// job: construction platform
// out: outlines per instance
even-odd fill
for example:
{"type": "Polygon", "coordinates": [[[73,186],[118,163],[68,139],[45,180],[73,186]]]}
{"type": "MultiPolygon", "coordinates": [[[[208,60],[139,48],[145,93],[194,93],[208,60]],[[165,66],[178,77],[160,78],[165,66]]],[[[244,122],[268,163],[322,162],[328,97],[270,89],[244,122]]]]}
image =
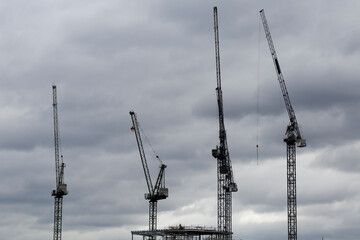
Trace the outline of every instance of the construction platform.
{"type": "Polygon", "coordinates": [[[199,226],[182,226],[181,224],[178,226],[171,226],[166,229],[151,230],[137,231],[131,231],[132,236],[132,240],[134,240],[134,236],[142,236],[143,240],[150,239],[159,239],[166,240],[170,239],[183,240],[198,240],[205,239],[203,240],[219,239],[223,238],[220,236],[231,235],[232,233],[220,231],[217,231],[216,228],[199,226]]]}

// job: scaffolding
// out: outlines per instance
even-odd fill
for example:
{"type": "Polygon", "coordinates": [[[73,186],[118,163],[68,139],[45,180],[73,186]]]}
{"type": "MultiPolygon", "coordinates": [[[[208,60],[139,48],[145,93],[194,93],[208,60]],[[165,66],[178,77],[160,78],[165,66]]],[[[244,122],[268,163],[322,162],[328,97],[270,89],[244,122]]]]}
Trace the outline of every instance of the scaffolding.
{"type": "Polygon", "coordinates": [[[181,224],[177,226],[171,226],[167,228],[150,231],[149,230],[139,231],[131,231],[132,236],[132,240],[134,240],[134,236],[142,236],[143,240],[157,239],[166,240],[209,240],[222,239],[226,236],[233,233],[218,231],[217,232],[216,228],[211,227],[197,226],[182,226],[181,224]]]}

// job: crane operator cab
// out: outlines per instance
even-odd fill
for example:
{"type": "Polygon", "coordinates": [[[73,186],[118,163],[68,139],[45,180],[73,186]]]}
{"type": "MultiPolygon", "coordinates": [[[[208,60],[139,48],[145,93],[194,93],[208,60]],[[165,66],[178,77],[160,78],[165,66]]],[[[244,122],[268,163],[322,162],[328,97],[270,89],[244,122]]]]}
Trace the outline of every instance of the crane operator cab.
{"type": "Polygon", "coordinates": [[[306,140],[301,138],[302,139],[297,139],[297,140],[296,143],[297,141],[297,146],[300,147],[306,147],[306,140]]]}
{"type": "Polygon", "coordinates": [[[157,200],[166,199],[168,196],[168,188],[159,188],[157,193],[153,194],[147,193],[144,194],[144,198],[147,200],[157,200]]]}
{"type": "Polygon", "coordinates": [[[228,174],[230,170],[229,166],[227,166],[224,154],[221,153],[219,146],[215,146],[217,147],[214,149],[212,149],[212,156],[220,161],[220,169],[219,169],[221,174],[228,174]]]}
{"type": "Polygon", "coordinates": [[[59,184],[58,188],[57,190],[53,190],[52,192],[52,196],[60,196],[58,197],[65,195],[69,194],[68,193],[67,186],[67,184],[59,184]]]}

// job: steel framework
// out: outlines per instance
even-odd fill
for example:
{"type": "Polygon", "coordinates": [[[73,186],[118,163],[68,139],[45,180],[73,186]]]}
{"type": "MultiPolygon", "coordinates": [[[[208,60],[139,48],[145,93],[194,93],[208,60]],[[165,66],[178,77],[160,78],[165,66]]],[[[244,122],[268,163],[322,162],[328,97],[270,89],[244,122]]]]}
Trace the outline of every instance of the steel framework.
{"type": "Polygon", "coordinates": [[[265,33],[268,43],[277,75],[283,97],[290,121],[287,127],[286,132],[286,137],[284,140],[287,146],[287,204],[288,226],[288,240],[297,240],[297,203],[296,180],[296,145],[299,147],[306,147],[306,140],[302,138],[300,129],[296,119],[295,112],[291,104],[290,99],[280,67],[278,59],[273,42],[271,36],[268,24],[266,19],[264,10],[262,9],[260,13],[265,33]]]}
{"type": "Polygon", "coordinates": [[[225,239],[232,239],[232,192],[236,192],[238,191],[236,183],[234,182],[231,161],[228,149],[226,133],[224,121],[223,100],[222,96],[221,81],[220,60],[219,43],[218,20],[217,7],[213,7],[214,21],[215,49],[216,65],[217,89],[216,87],[218,108],[219,126],[219,146],[212,150],[213,157],[217,159],[217,213],[218,231],[227,233],[226,234],[218,236],[225,239]]]}
{"type": "Polygon", "coordinates": [[[145,193],[145,199],[149,201],[149,231],[153,231],[157,229],[157,201],[160,200],[168,198],[168,188],[165,187],[165,169],[167,166],[161,162],[160,157],[156,156],[161,163],[159,173],[156,181],[155,186],[153,186],[145,154],[142,142],[140,131],[140,126],[136,116],[136,113],[132,111],[128,112],[131,116],[133,126],[131,129],[135,132],[135,136],[137,141],[138,148],[142,164],[149,193],[145,193]]]}
{"type": "Polygon", "coordinates": [[[149,230],[156,230],[157,228],[157,200],[153,199],[149,201],[149,230]]]}
{"type": "Polygon", "coordinates": [[[289,141],[289,140],[285,143],[287,143],[287,200],[287,204],[288,226],[288,239],[291,240],[296,240],[297,238],[297,205],[296,182],[296,148],[295,141],[289,141]]]}
{"type": "Polygon", "coordinates": [[[201,239],[208,240],[215,240],[222,239],[228,234],[222,231],[217,231],[215,228],[198,226],[182,226],[181,224],[178,226],[171,226],[166,229],[160,229],[152,231],[131,231],[132,236],[132,240],[134,240],[134,236],[141,236],[143,240],[150,239],[154,239],[157,237],[164,240],[203,240],[201,239]]]}
{"type": "Polygon", "coordinates": [[[62,232],[62,210],[63,198],[61,197],[55,197],[54,200],[55,200],[54,205],[54,234],[53,239],[61,240],[62,232]]]}
{"type": "Polygon", "coordinates": [[[54,203],[54,225],[53,240],[61,240],[62,234],[62,216],[63,200],[63,196],[68,194],[67,188],[67,184],[63,183],[64,173],[64,169],[65,165],[63,161],[63,157],[61,154],[61,164],[60,161],[60,140],[58,122],[57,99],[57,95],[56,86],[54,85],[52,86],[53,94],[53,105],[54,135],[55,157],[55,161],[56,183],[56,190],[52,190],[52,197],[53,195],[55,200],[54,203]]]}

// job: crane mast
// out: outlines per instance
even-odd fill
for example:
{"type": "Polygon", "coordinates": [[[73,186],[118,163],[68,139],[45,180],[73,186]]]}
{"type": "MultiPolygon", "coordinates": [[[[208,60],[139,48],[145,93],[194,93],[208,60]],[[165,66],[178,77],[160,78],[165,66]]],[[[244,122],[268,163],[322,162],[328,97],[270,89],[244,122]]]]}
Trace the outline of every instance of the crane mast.
{"type": "Polygon", "coordinates": [[[306,140],[302,138],[298,123],[292,106],[290,100],[283,76],[280,67],[278,59],[265,15],[264,8],[260,12],[260,13],[265,33],[268,43],[279,82],[283,97],[290,121],[287,127],[286,132],[286,137],[284,140],[287,146],[287,203],[288,225],[288,240],[297,240],[297,204],[296,181],[296,146],[301,147],[306,147],[306,140]]]}
{"type": "Polygon", "coordinates": [[[149,230],[152,231],[156,230],[157,226],[157,201],[160,200],[168,198],[168,188],[165,188],[165,171],[166,165],[162,163],[158,156],[157,157],[161,162],[160,169],[155,185],[153,186],[145,154],[143,147],[140,131],[139,124],[135,112],[130,111],[130,113],[133,125],[132,130],[134,130],[139,151],[143,169],[144,170],[145,178],[149,192],[145,194],[145,199],[149,201],[149,230]]]}
{"type": "Polygon", "coordinates": [[[236,183],[234,181],[231,162],[230,157],[228,150],[227,140],[224,119],[223,102],[221,86],[220,58],[219,47],[218,17],[217,12],[217,7],[213,7],[214,19],[215,50],[216,62],[216,66],[217,86],[216,90],[217,96],[218,109],[219,125],[219,144],[216,148],[212,150],[213,157],[217,159],[217,198],[218,196],[217,205],[217,214],[218,230],[229,234],[224,235],[224,239],[231,239],[232,229],[232,192],[236,192],[238,191],[236,183]]]}
{"type": "Polygon", "coordinates": [[[56,86],[54,85],[52,86],[53,94],[53,105],[54,135],[55,157],[55,161],[56,183],[56,189],[52,191],[52,197],[53,195],[55,200],[54,203],[54,227],[53,240],[61,240],[62,230],[62,216],[63,196],[68,194],[67,188],[67,184],[63,183],[64,175],[64,169],[65,165],[63,161],[63,156],[60,156],[60,142],[58,122],[57,99],[57,95],[56,86]]]}

